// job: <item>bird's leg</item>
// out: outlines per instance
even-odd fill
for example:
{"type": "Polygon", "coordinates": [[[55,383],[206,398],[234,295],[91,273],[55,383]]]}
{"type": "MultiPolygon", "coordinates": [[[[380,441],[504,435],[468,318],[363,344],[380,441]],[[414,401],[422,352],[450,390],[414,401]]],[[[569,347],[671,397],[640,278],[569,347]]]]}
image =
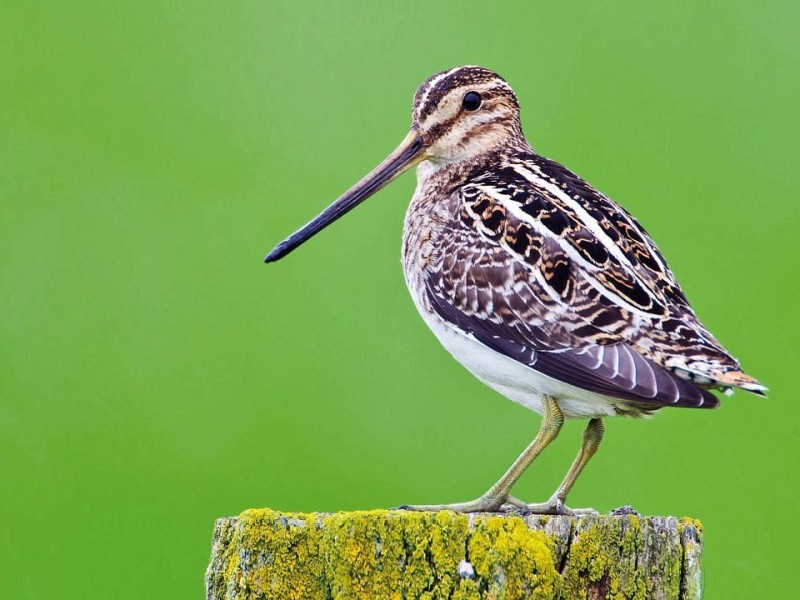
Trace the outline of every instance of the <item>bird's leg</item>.
{"type": "Polygon", "coordinates": [[[564,422],[564,417],[556,401],[548,396],[542,399],[543,413],[541,425],[538,433],[531,443],[513,463],[502,477],[481,497],[472,501],[452,504],[430,505],[406,505],[399,508],[418,511],[431,511],[450,510],[458,512],[491,512],[499,510],[508,501],[511,488],[530,464],[558,435],[564,422]]]}
{"type": "MultiPolygon", "coordinates": [[[[584,431],[581,449],[572,464],[563,481],[548,501],[544,503],[527,505],[527,510],[532,513],[539,514],[576,514],[597,512],[592,509],[570,509],[565,506],[566,499],[576,480],[592,456],[596,453],[604,434],[604,425],[601,418],[592,418],[584,431]]],[[[511,502],[517,507],[519,501],[512,498],[511,502]]]]}

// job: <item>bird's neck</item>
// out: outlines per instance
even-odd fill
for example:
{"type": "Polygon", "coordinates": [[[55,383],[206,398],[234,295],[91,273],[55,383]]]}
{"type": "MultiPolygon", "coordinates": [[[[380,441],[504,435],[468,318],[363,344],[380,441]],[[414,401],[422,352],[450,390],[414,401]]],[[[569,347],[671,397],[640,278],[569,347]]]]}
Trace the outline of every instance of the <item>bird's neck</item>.
{"type": "Polygon", "coordinates": [[[495,169],[511,157],[535,153],[525,139],[515,137],[502,144],[464,158],[449,160],[440,159],[435,157],[422,162],[417,169],[418,186],[435,184],[441,187],[453,189],[462,183],[470,181],[477,174],[495,169]]]}
{"type": "Polygon", "coordinates": [[[501,162],[507,157],[519,154],[528,154],[534,151],[522,136],[511,136],[501,143],[484,148],[464,156],[446,157],[433,156],[421,164],[424,173],[450,173],[455,177],[468,178],[470,173],[491,167],[501,162]]]}

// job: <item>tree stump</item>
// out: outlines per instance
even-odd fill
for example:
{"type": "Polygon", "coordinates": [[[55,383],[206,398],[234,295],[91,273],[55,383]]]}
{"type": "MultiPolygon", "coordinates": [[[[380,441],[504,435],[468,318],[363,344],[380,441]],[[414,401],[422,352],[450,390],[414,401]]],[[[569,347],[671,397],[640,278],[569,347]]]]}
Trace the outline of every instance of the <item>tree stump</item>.
{"type": "Polygon", "coordinates": [[[295,599],[508,599],[622,599],[700,600],[702,529],[699,522],[690,518],[644,517],[634,514],[593,515],[576,517],[503,514],[464,515],[451,512],[425,513],[383,510],[329,514],[282,513],[267,509],[245,511],[240,516],[219,519],[214,527],[212,556],[206,574],[206,600],[295,599]]]}

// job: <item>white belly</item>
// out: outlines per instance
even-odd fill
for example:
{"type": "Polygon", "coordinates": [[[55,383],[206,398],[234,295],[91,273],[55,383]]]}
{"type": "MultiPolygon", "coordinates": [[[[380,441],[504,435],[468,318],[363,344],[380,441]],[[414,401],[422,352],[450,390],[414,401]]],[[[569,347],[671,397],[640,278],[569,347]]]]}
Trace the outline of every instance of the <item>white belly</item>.
{"type": "Polygon", "coordinates": [[[481,381],[508,398],[538,413],[542,412],[542,397],[546,395],[556,399],[565,417],[570,418],[592,418],[619,415],[615,406],[627,414],[639,412],[625,402],[581,389],[554,379],[491,349],[444,321],[437,315],[429,313],[418,306],[423,319],[446,349],[465,367],[481,381]]]}

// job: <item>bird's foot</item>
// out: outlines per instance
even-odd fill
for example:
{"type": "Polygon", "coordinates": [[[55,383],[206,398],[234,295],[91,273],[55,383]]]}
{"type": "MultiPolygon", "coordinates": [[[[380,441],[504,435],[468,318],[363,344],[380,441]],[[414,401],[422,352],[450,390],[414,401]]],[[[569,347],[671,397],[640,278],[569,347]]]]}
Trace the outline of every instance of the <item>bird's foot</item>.
{"type": "Polygon", "coordinates": [[[515,507],[524,513],[530,514],[549,515],[559,515],[574,516],[588,514],[597,514],[596,510],[590,508],[578,509],[571,509],[565,505],[563,499],[557,496],[553,496],[547,502],[543,503],[527,504],[514,497],[509,497],[507,502],[515,507]]]}
{"type": "Polygon", "coordinates": [[[492,512],[497,512],[520,509],[517,503],[509,503],[507,498],[484,495],[477,499],[467,502],[448,504],[416,505],[403,505],[398,507],[398,509],[405,510],[426,512],[451,511],[463,513],[492,512]]]}

